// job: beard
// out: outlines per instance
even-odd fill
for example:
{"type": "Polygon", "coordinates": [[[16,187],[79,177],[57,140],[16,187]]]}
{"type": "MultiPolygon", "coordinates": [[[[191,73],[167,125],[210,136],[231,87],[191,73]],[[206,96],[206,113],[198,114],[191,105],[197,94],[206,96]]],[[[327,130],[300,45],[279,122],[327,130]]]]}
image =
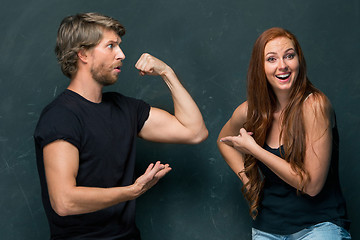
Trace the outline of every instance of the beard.
{"type": "Polygon", "coordinates": [[[116,82],[118,78],[117,74],[114,74],[113,72],[113,68],[108,68],[103,65],[105,64],[101,64],[97,66],[92,65],[94,66],[91,67],[91,73],[92,77],[95,81],[103,86],[108,86],[113,84],[116,83],[116,82]]]}

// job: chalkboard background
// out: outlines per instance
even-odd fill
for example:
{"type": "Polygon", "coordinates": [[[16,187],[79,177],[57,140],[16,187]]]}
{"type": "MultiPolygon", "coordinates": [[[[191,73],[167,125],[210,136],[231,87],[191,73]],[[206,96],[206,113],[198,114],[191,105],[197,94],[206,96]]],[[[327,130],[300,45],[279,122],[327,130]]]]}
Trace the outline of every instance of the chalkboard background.
{"type": "Polygon", "coordinates": [[[328,95],[337,113],[341,142],[340,178],[352,223],[353,239],[360,239],[360,211],[358,205],[360,201],[360,146],[359,142],[360,128],[360,72],[359,67],[360,45],[360,0],[339,1],[335,0],[320,1],[288,0],[277,1],[259,0],[196,0],[126,0],[110,1],[68,0],[55,1],[43,0],[2,0],[0,10],[0,228],[0,240],[48,239],[49,233],[48,226],[41,202],[32,135],[42,108],[67,86],[68,80],[62,75],[53,51],[58,26],[63,17],[80,12],[96,11],[116,18],[128,28],[122,46],[126,56],[124,67],[117,84],[106,89],[119,91],[126,95],[144,99],[152,105],[172,111],[171,99],[167,88],[160,78],[139,76],[134,66],[141,53],[148,52],[160,58],[173,67],[201,109],[210,134],[206,141],[195,146],[151,143],[139,140],[137,172],[142,173],[148,164],[157,160],[170,163],[174,170],[137,201],[137,222],[144,240],[227,240],[250,239],[250,219],[247,205],[240,192],[240,182],[221,157],[216,146],[216,138],[221,128],[233,111],[246,97],[246,73],[252,46],[258,35],[266,29],[275,26],[287,28],[298,37],[306,56],[309,76],[313,83],[328,95]]]}

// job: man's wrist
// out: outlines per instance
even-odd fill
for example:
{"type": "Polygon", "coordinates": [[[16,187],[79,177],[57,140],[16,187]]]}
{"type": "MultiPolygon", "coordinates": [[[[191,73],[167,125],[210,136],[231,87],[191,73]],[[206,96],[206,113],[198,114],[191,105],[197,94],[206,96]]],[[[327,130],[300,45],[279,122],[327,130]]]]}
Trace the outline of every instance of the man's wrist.
{"type": "Polygon", "coordinates": [[[167,65],[166,66],[162,72],[161,71],[160,76],[169,78],[170,77],[176,76],[176,75],[172,68],[167,65]]]}
{"type": "Polygon", "coordinates": [[[135,183],[129,186],[128,186],[130,194],[131,199],[135,199],[142,195],[143,193],[143,188],[139,183],[135,182],[135,183]]]}

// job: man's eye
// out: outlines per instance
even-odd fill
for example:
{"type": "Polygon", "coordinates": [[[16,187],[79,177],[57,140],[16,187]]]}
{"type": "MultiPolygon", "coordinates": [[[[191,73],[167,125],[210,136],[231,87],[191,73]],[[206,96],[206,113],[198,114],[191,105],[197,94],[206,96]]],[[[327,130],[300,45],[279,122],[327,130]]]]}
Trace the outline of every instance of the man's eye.
{"type": "Polygon", "coordinates": [[[114,48],[113,47],[113,44],[109,44],[107,47],[110,49],[114,48]]]}

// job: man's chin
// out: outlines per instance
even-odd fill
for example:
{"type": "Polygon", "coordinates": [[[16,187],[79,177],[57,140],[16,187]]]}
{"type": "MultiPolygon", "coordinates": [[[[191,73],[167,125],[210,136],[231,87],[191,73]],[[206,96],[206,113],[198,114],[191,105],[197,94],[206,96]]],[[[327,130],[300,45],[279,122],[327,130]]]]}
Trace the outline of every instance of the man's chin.
{"type": "Polygon", "coordinates": [[[107,78],[109,79],[103,79],[99,81],[98,79],[98,84],[99,82],[102,86],[106,87],[104,86],[109,86],[115,84],[117,82],[118,78],[117,77],[115,78],[111,78],[113,79],[107,78]]]}
{"type": "Polygon", "coordinates": [[[103,86],[106,87],[104,86],[109,86],[114,84],[118,81],[116,80],[114,81],[109,82],[111,81],[109,81],[102,83],[103,86]]]}

